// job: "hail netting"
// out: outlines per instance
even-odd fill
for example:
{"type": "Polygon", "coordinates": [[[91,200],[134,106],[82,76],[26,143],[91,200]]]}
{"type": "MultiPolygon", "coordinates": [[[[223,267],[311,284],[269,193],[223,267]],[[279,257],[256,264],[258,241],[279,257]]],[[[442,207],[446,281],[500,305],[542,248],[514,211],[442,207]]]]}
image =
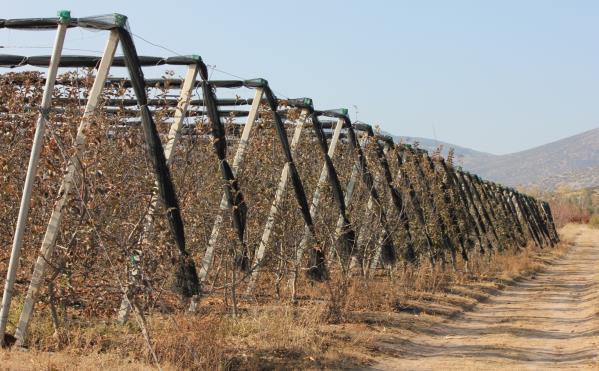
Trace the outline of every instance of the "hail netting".
{"type": "Polygon", "coordinates": [[[461,207],[457,207],[461,215],[460,221],[464,231],[467,231],[466,240],[462,242],[467,244],[467,249],[470,250],[474,247],[474,242],[473,240],[475,237],[481,247],[483,245],[481,237],[481,233],[478,229],[475,219],[469,211],[470,209],[470,203],[464,191],[458,182],[453,168],[448,167],[443,158],[439,157],[437,160],[441,166],[446,176],[446,180],[450,188],[453,192],[454,202],[461,203],[461,207]],[[472,236],[473,233],[476,236],[472,236]]]}
{"type": "MultiPolygon", "coordinates": [[[[223,184],[232,226],[222,228],[213,270],[201,279],[207,283],[204,294],[222,290],[235,301],[235,288],[244,283],[248,275],[236,276],[233,261],[243,268],[265,269],[274,282],[277,297],[283,276],[294,276],[304,248],[309,247],[308,277],[322,282],[331,274],[351,276],[357,267],[348,260],[361,264],[362,274],[369,277],[380,266],[391,276],[397,272],[389,267],[400,255],[405,262],[418,263],[427,256],[433,265],[451,260],[454,269],[468,266],[469,255],[520,249],[533,240],[539,247],[552,246],[559,240],[547,204],[455,169],[449,158],[447,165],[437,152],[434,160],[417,149],[410,152],[408,162],[381,149],[381,141],[394,150],[394,143],[374,133],[370,126],[356,123],[356,129],[369,137],[362,148],[348,116],[331,111],[318,114],[345,120],[343,139],[349,143],[337,159],[327,153],[327,135],[316,114],[312,114],[312,129],[306,130],[298,143],[288,141],[288,128],[294,129],[294,140],[303,128],[294,110],[287,110],[263,80],[207,82],[207,68],[198,57],[139,57],[123,17],[115,15],[71,20],[64,11],[60,19],[0,20],[0,26],[18,29],[51,29],[64,19],[69,25],[114,30],[109,40],[119,33],[125,56],[115,58],[113,66],[128,66],[130,80],[110,78],[104,95],[107,99],[92,116],[89,132],[84,133],[90,145],[78,152],[79,172],[63,180],[74,188],[64,209],[64,224],[57,230],[51,223],[51,240],[57,244],[51,259],[38,258],[41,267],[32,278],[34,295],[46,260],[49,264],[50,297],[55,297],[52,287],[58,288],[61,305],[77,315],[95,316],[114,312],[124,272],[129,275],[128,298],[145,311],[159,303],[165,309],[175,307],[176,297],[163,288],[173,267],[166,262],[176,263],[173,288],[185,298],[201,292],[193,259],[201,256],[213,222],[222,218],[214,212],[223,184]],[[183,85],[181,79],[145,81],[141,67],[165,64],[198,65],[203,82],[195,85],[202,93],[181,132],[185,138],[175,153],[172,170],[168,169],[161,139],[175,115],[177,103],[170,93],[183,85]],[[253,135],[254,162],[238,177],[237,157],[231,166],[228,142],[241,132],[240,118],[250,113],[219,108],[216,88],[257,88],[256,97],[265,92],[266,114],[260,114],[253,135]],[[316,193],[316,180],[325,197],[317,212],[309,209],[308,198],[316,193]],[[281,167],[290,178],[292,191],[279,180],[275,202],[271,202],[281,167]],[[154,199],[157,193],[166,218],[155,218],[154,199]],[[340,252],[340,264],[325,264],[325,251],[335,258],[333,249],[340,252]],[[267,253],[280,259],[262,261],[263,246],[268,244],[267,253]],[[261,243],[257,260],[253,255],[256,244],[261,243]],[[274,216],[274,229],[271,218],[263,229],[266,215],[274,216]],[[150,218],[156,229],[144,228],[150,218]],[[163,88],[158,100],[150,95],[163,88]],[[322,187],[326,173],[329,187],[322,187]],[[313,151],[318,144],[322,157],[313,151]],[[175,181],[181,194],[175,194],[175,181]]],[[[63,75],[55,88],[56,107],[42,114],[49,117],[40,170],[34,190],[26,244],[39,244],[67,160],[73,156],[73,140],[93,77],[91,70],[63,75]]],[[[38,108],[43,75],[31,73],[3,75],[0,81],[0,127],[2,148],[0,152],[2,220],[7,227],[14,221],[23,173],[38,108]]],[[[49,56],[0,55],[0,67],[49,66],[49,56]]],[[[64,55],[60,67],[97,67],[100,58],[91,56],[64,55]]],[[[27,282],[35,249],[26,249],[18,282],[27,282]]],[[[0,227],[0,241],[9,244],[12,228],[0,227]]],[[[263,280],[262,297],[272,294],[272,281],[263,280]]],[[[31,313],[33,299],[27,298],[24,312],[31,313]]],[[[55,206],[62,209],[64,197],[55,206]]]]}
{"type": "Polygon", "coordinates": [[[142,124],[148,149],[149,156],[151,160],[157,180],[159,192],[164,205],[173,238],[179,251],[179,255],[175,277],[174,288],[183,295],[188,297],[199,294],[200,287],[195,266],[186,249],[184,227],[177,197],[164,154],[163,148],[152,116],[147,106],[147,99],[143,72],[140,65],[134,43],[128,30],[120,27],[118,30],[124,56],[131,80],[132,87],[140,106],[142,124]]]}
{"type": "Polygon", "coordinates": [[[417,253],[428,254],[433,245],[426,223],[422,206],[411,179],[408,174],[403,158],[405,154],[398,146],[394,146],[393,151],[397,166],[399,179],[399,185],[400,189],[404,189],[408,196],[411,208],[408,210],[412,212],[413,218],[414,229],[417,233],[415,234],[422,237],[418,245],[425,245],[425,251],[416,251],[416,247],[404,251],[403,258],[405,262],[415,263],[417,258],[417,253]]]}
{"type": "Polygon", "coordinates": [[[225,182],[224,187],[227,201],[231,208],[233,224],[237,232],[237,237],[241,247],[241,251],[236,258],[236,264],[243,270],[249,269],[249,256],[245,240],[245,234],[247,211],[247,207],[245,203],[244,198],[236,178],[227,160],[227,145],[225,127],[221,121],[213,90],[205,80],[202,84],[202,88],[207,112],[210,122],[214,148],[220,163],[220,171],[225,182]]]}
{"type": "MultiPolygon", "coordinates": [[[[99,315],[112,310],[118,301],[118,287],[99,244],[106,246],[111,259],[117,268],[125,270],[125,261],[132,239],[127,238],[133,231],[133,225],[143,214],[143,205],[147,203],[143,190],[150,191],[154,184],[147,176],[148,172],[141,146],[136,145],[144,140],[135,130],[129,130],[126,135],[107,136],[118,123],[119,116],[106,117],[100,107],[91,117],[92,124],[87,135],[88,143],[80,161],[83,171],[76,174],[74,189],[64,211],[64,217],[57,243],[60,248],[56,250],[47,276],[54,281],[69,282],[69,289],[60,294],[65,304],[90,315],[99,315]],[[94,277],[93,285],[88,281],[89,277],[94,277]]],[[[82,108],[77,105],[68,105],[60,112],[50,112],[39,172],[34,188],[32,208],[28,227],[33,233],[26,234],[25,244],[33,248],[24,249],[23,263],[19,276],[26,280],[45,231],[67,160],[72,154],[74,137],[81,118],[82,108]]],[[[21,192],[26,160],[31,145],[30,138],[35,125],[36,111],[26,111],[24,107],[39,105],[40,77],[37,73],[20,75],[23,86],[15,87],[12,73],[3,75],[1,89],[7,111],[0,120],[3,129],[10,129],[12,139],[3,149],[0,162],[8,165],[10,177],[0,177],[9,184],[2,184],[4,190],[14,189],[17,193],[1,204],[18,211],[17,195],[21,192]]],[[[83,82],[78,84],[67,84],[78,79],[80,75],[69,73],[59,77],[66,84],[55,88],[55,96],[71,99],[81,97],[91,86],[93,75],[85,73],[83,82]]],[[[149,269],[154,273],[149,279],[155,282],[162,278],[160,271],[149,269]]],[[[121,87],[115,86],[106,88],[105,94],[117,94],[121,87]]],[[[13,233],[8,231],[1,236],[10,238],[13,233]]],[[[7,220],[6,226],[13,224],[7,220]]]]}
{"type": "MultiPolygon", "coordinates": [[[[409,222],[404,209],[404,204],[399,190],[394,186],[394,182],[389,163],[377,139],[375,143],[374,148],[375,155],[378,159],[381,165],[382,173],[382,181],[384,182],[393,204],[395,213],[401,223],[401,229],[405,235],[404,238],[405,247],[403,250],[407,256],[412,255],[414,249],[409,222]]],[[[383,245],[381,258],[384,263],[391,264],[396,261],[396,256],[395,249],[387,245],[383,245]]],[[[369,135],[373,135],[373,133],[369,131],[369,135]]]]}
{"type": "Polygon", "coordinates": [[[445,226],[451,242],[450,252],[452,261],[452,264],[455,264],[455,256],[459,248],[465,261],[469,258],[466,251],[464,235],[466,232],[461,229],[455,209],[454,205],[451,198],[450,192],[445,182],[445,177],[436,170],[431,157],[424,155],[421,157],[424,159],[426,171],[428,171],[428,175],[434,180],[433,185],[436,189],[437,200],[437,204],[441,205],[441,217],[445,226]]]}
{"type": "Polygon", "coordinates": [[[338,250],[345,259],[350,255],[354,248],[355,240],[355,232],[351,225],[344,198],[344,194],[340,182],[338,175],[333,162],[328,153],[327,139],[326,138],[317,114],[313,112],[311,117],[313,129],[315,134],[321,151],[323,155],[327,172],[327,177],[332,193],[334,200],[337,205],[343,223],[340,236],[338,238],[339,249],[338,250]]]}
{"type": "Polygon", "coordinates": [[[351,145],[356,154],[357,165],[364,185],[377,210],[378,220],[382,229],[381,237],[380,238],[383,245],[381,246],[382,251],[395,251],[395,246],[392,235],[390,234],[387,216],[383,208],[383,201],[378,192],[373,175],[368,166],[366,156],[359,142],[355,132],[348,117],[344,117],[347,124],[350,145],[351,145]]]}
{"type": "MultiPolygon", "coordinates": [[[[277,112],[278,105],[277,100],[269,86],[265,86],[264,89],[267,102],[274,116],[275,126],[284,155],[289,168],[289,174],[296,197],[304,222],[309,229],[313,238],[316,237],[313,221],[309,210],[309,206],[304,189],[295,164],[293,158],[285,129],[282,121],[277,112]]],[[[320,281],[325,280],[327,276],[324,253],[316,241],[310,251],[310,260],[307,274],[313,279],[320,281]]]]}

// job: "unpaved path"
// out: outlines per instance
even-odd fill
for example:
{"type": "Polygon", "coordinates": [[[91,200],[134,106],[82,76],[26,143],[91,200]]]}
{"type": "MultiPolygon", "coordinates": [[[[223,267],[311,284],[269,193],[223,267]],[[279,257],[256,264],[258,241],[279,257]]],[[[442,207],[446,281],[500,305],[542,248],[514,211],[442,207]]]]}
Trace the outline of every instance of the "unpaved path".
{"type": "Polygon", "coordinates": [[[444,322],[410,338],[385,343],[381,345],[397,357],[382,360],[374,369],[443,370],[477,370],[500,369],[522,370],[567,369],[590,369],[599,370],[599,231],[581,226],[581,233],[574,238],[574,245],[567,254],[552,264],[542,273],[508,288],[485,303],[478,305],[475,310],[457,318],[444,322]]]}

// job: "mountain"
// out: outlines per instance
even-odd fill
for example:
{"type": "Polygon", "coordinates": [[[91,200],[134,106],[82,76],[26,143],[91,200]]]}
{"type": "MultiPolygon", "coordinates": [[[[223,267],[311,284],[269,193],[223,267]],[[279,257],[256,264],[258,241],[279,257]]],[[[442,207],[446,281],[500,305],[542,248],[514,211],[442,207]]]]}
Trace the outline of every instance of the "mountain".
{"type": "Polygon", "coordinates": [[[394,136],[394,140],[409,143],[419,142],[421,148],[431,151],[441,145],[445,156],[450,147],[455,149],[455,162],[467,170],[480,175],[481,177],[514,187],[538,187],[545,190],[554,190],[561,187],[576,189],[599,186],[599,127],[585,132],[534,148],[523,151],[505,155],[495,155],[466,148],[452,144],[424,138],[394,136]]]}
{"type": "Polygon", "coordinates": [[[417,142],[419,147],[426,150],[430,153],[441,146],[443,155],[445,158],[448,153],[449,149],[454,149],[454,162],[466,169],[474,168],[476,166],[483,163],[495,160],[499,156],[484,152],[479,151],[445,142],[421,137],[410,137],[396,136],[392,135],[392,136],[396,142],[400,142],[413,144],[417,142]]]}

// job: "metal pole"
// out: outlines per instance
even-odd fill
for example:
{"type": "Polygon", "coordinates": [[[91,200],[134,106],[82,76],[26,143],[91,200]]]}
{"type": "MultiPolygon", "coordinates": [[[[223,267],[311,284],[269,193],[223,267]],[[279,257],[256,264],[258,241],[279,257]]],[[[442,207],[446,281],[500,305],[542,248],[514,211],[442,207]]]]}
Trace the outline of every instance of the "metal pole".
{"type": "MultiPolygon", "coordinates": [[[[257,88],[255,94],[250,111],[245,124],[235,155],[231,169],[235,177],[239,168],[243,163],[249,140],[250,134],[258,114],[260,103],[264,92],[263,88],[257,88]]],[[[210,270],[213,261],[214,251],[223,220],[223,212],[232,206],[228,202],[225,194],[223,194],[213,227],[211,233],[207,248],[203,258],[202,258],[200,270],[198,275],[200,282],[204,282],[210,270]]]]}
{"type": "MultiPolygon", "coordinates": [[[[181,88],[180,94],[174,116],[174,120],[170,127],[167,142],[164,148],[166,163],[170,166],[183,123],[186,114],[189,107],[190,100],[197,77],[199,69],[198,63],[189,66],[181,88]]],[[[154,218],[158,203],[158,183],[156,182],[153,191],[149,207],[145,219],[140,240],[142,245],[147,244],[149,236],[152,234],[154,223],[154,218]]],[[[120,324],[124,324],[127,320],[131,309],[130,303],[127,297],[127,293],[124,294],[118,313],[117,319],[120,324]]]]}
{"type": "MultiPolygon", "coordinates": [[[[312,218],[314,218],[319,205],[322,191],[328,178],[327,164],[323,164],[317,185],[313,195],[310,211],[312,218]]],[[[338,119],[328,148],[328,154],[331,159],[334,157],[337,145],[344,122],[342,119],[338,119]]],[[[305,227],[304,234],[298,248],[296,255],[296,265],[299,265],[305,251],[310,233],[309,229],[305,227]]]]}
{"type": "Polygon", "coordinates": [[[45,126],[49,109],[51,105],[55,81],[61,56],[68,23],[70,19],[70,12],[64,12],[61,16],[58,26],[48,71],[41,104],[36,126],[22,197],[14,236],[0,312],[0,345],[3,345],[4,337],[12,299],[14,285],[22,247],[24,231],[27,223],[27,218],[30,206],[31,196],[39,161],[45,130],[45,126]]]}
{"type": "MultiPolygon", "coordinates": [[[[79,161],[83,153],[86,138],[85,136],[87,129],[91,123],[88,119],[96,109],[118,44],[118,32],[114,29],[110,34],[98,71],[96,78],[90,92],[89,98],[75,140],[76,152],[69,160],[66,174],[62,182],[59,192],[59,197],[55,204],[42,244],[41,250],[35,265],[33,274],[20,317],[18,326],[15,335],[17,339],[17,345],[21,346],[25,343],[27,330],[38,294],[39,289],[44,277],[45,269],[53,254],[58,233],[63,214],[63,210],[74,182],[75,171],[79,166],[79,161]]],[[[56,78],[52,77],[52,81],[56,78]]]]}
{"type": "MultiPolygon", "coordinates": [[[[276,192],[267,220],[255,258],[255,267],[252,273],[246,289],[246,294],[250,294],[255,286],[267,247],[270,241],[270,236],[274,226],[275,218],[279,210],[279,205],[281,202],[289,179],[290,163],[286,162],[281,172],[280,179],[276,192]]],[[[304,109],[301,113],[299,118],[296,122],[296,126],[290,146],[292,155],[295,154],[308,113],[308,111],[304,109]]]]}

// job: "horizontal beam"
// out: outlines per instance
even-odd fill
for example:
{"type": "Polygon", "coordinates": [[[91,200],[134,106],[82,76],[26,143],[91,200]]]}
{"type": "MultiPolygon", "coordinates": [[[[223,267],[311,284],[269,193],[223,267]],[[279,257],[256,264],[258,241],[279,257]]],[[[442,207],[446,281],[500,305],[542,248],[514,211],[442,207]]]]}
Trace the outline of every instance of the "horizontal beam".
{"type": "Polygon", "coordinates": [[[107,30],[118,28],[126,27],[128,18],[124,15],[116,13],[101,16],[77,18],[66,17],[59,11],[59,17],[45,18],[32,18],[10,19],[0,19],[0,28],[27,30],[45,30],[57,28],[59,24],[66,24],[68,28],[78,27],[83,28],[107,30]]]}
{"type": "MultiPolygon", "coordinates": [[[[11,68],[21,67],[26,65],[38,67],[49,67],[51,55],[29,56],[6,54],[0,54],[0,67],[11,68]]],[[[183,65],[204,65],[200,56],[184,56],[166,57],[144,56],[139,56],[139,61],[141,66],[183,65]]],[[[101,56],[73,55],[63,55],[58,66],[66,68],[70,67],[74,68],[79,67],[97,67],[101,60],[101,56]]],[[[118,56],[113,59],[112,67],[126,67],[126,62],[124,56],[118,56]]]]}

